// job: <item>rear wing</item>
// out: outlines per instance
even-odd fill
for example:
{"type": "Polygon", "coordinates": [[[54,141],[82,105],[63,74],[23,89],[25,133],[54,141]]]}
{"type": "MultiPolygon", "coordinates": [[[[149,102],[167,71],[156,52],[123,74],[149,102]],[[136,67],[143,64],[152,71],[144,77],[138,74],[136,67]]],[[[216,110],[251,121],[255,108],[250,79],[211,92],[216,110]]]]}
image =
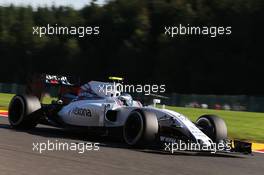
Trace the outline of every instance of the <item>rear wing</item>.
{"type": "Polygon", "coordinates": [[[79,90],[80,84],[80,79],[72,76],[53,75],[49,74],[41,74],[39,75],[34,75],[29,78],[27,82],[26,89],[26,94],[29,94],[38,97],[41,102],[43,98],[47,94],[53,97],[61,98],[65,93],[70,93],[76,95],[77,95],[79,90]]]}
{"type": "Polygon", "coordinates": [[[80,85],[80,81],[77,79],[73,77],[69,77],[57,75],[44,74],[46,75],[42,75],[44,76],[42,77],[46,79],[44,80],[46,84],[56,85],[67,86],[77,86],[75,85],[79,86],[80,85]]]}

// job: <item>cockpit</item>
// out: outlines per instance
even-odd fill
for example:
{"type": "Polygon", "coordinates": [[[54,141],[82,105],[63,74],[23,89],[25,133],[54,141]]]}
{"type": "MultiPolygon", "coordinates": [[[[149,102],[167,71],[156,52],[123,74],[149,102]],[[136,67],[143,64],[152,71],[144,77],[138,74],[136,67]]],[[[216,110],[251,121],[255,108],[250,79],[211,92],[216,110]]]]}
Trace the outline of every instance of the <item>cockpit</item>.
{"type": "Polygon", "coordinates": [[[78,100],[99,100],[106,99],[115,101],[118,105],[123,106],[141,106],[141,103],[139,102],[135,102],[130,94],[126,93],[124,93],[118,90],[119,83],[111,83],[95,81],[91,81],[81,86],[77,99],[78,100]]]}

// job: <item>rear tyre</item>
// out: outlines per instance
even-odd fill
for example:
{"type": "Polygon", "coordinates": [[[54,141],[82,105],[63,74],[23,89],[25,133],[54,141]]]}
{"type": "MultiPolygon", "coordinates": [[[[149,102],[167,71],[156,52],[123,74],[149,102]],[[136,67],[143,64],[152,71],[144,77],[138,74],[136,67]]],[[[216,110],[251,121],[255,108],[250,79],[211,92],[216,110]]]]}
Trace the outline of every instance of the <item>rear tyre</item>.
{"type": "Polygon", "coordinates": [[[213,115],[203,115],[197,119],[196,124],[201,127],[203,132],[210,138],[211,138],[213,142],[218,143],[225,139],[227,139],[227,127],[223,119],[217,116],[213,115]]]}
{"type": "Polygon", "coordinates": [[[38,98],[34,96],[22,95],[17,95],[13,97],[9,105],[9,112],[8,110],[9,115],[8,119],[11,126],[16,129],[30,129],[36,126],[40,117],[38,113],[39,109],[41,109],[41,105],[38,98]]]}
{"type": "Polygon", "coordinates": [[[133,110],[129,115],[127,119],[123,128],[123,136],[124,140],[128,145],[133,146],[139,146],[145,144],[149,144],[155,141],[158,133],[158,121],[156,115],[153,113],[148,111],[138,110],[133,110]]]}

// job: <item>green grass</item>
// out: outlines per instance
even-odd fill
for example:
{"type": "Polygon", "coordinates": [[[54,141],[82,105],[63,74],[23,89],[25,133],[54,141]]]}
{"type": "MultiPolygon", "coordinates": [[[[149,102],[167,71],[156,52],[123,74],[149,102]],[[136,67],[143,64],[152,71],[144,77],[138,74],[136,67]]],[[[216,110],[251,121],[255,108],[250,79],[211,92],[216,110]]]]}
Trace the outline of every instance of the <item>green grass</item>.
{"type": "Polygon", "coordinates": [[[0,109],[6,109],[9,104],[9,103],[11,99],[14,95],[15,94],[12,94],[0,93],[0,109]]]}
{"type": "MultiPolygon", "coordinates": [[[[10,100],[11,100],[14,95],[15,94],[12,94],[0,93],[0,109],[7,109],[9,105],[10,100]]],[[[56,99],[57,98],[45,97],[44,96],[42,103],[47,104],[51,103],[51,101],[56,99]]]]}
{"type": "Polygon", "coordinates": [[[264,113],[246,112],[228,111],[220,110],[202,109],[192,108],[174,107],[168,106],[165,108],[173,110],[182,114],[194,121],[200,116],[204,114],[212,114],[217,115],[224,119],[227,125],[228,129],[228,134],[230,138],[235,139],[247,140],[259,142],[263,142],[264,144],[264,113]]]}

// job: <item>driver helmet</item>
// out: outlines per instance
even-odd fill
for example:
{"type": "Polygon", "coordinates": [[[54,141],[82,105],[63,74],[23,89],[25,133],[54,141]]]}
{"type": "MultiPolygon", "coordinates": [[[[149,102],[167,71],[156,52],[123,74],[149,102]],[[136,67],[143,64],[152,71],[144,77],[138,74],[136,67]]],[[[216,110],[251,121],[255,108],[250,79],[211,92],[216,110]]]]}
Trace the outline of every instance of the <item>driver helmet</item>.
{"type": "Polygon", "coordinates": [[[122,101],[123,104],[127,106],[132,106],[133,104],[133,100],[131,95],[127,93],[123,93],[117,98],[121,101],[122,101]]]}

